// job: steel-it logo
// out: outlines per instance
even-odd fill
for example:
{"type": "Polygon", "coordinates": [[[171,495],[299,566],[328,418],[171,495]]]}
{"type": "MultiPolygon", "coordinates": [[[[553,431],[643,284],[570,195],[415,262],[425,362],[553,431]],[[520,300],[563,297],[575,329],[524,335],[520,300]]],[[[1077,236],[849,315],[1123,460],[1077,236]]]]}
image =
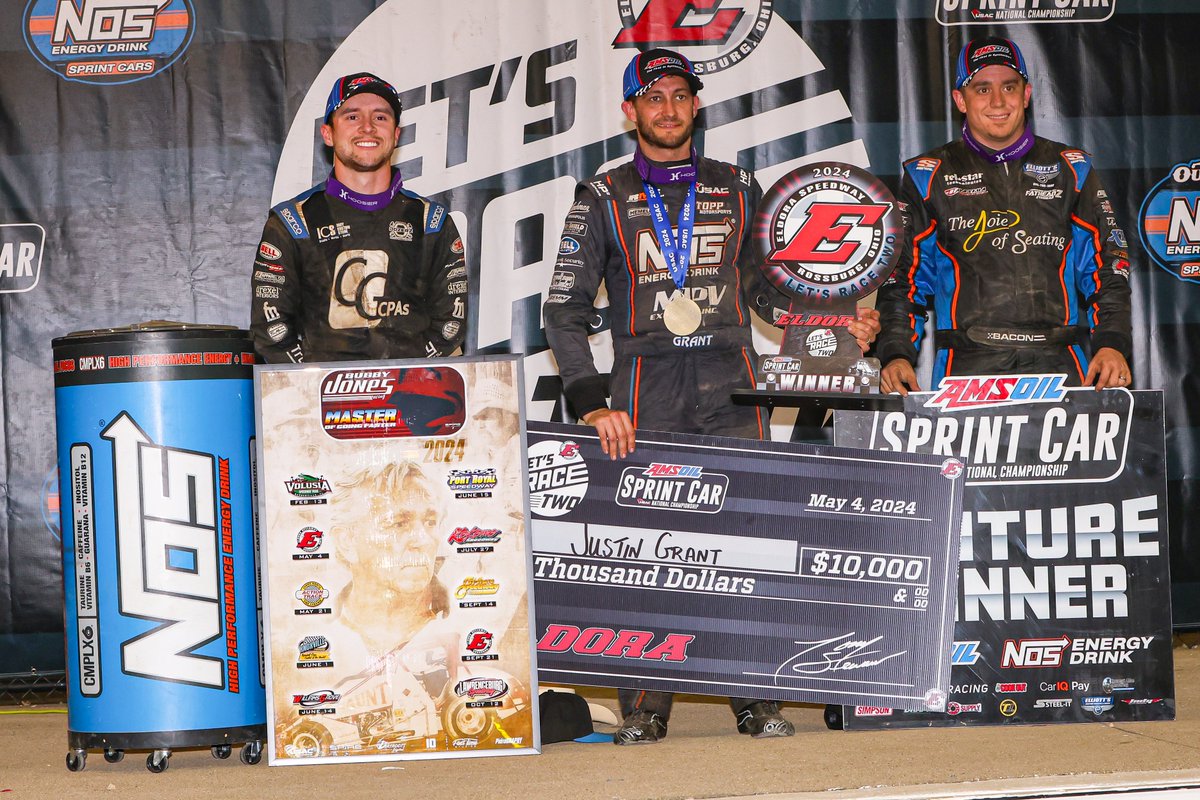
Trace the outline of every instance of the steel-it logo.
{"type": "Polygon", "coordinates": [[[23,29],[27,48],[44,67],[68,80],[97,84],[127,83],[147,78],[167,68],[186,51],[195,30],[194,11],[190,0],[31,0],[25,10],[23,29]]]}
{"type": "Polygon", "coordinates": [[[1057,403],[1066,395],[1064,385],[1067,375],[1015,375],[1005,376],[945,377],[939,390],[925,402],[925,407],[953,411],[1032,402],[1057,403]]]}
{"type": "Polygon", "coordinates": [[[1001,664],[1001,668],[1034,668],[1057,667],[1063,665],[1063,653],[1072,644],[1069,637],[1063,636],[1058,638],[1047,638],[1012,640],[1006,640],[1003,646],[1001,664]]]}
{"type": "Polygon", "coordinates": [[[128,413],[122,412],[100,434],[112,447],[119,613],[128,618],[155,621],[155,626],[121,643],[122,671],[128,675],[221,689],[226,685],[223,659],[196,652],[222,635],[222,595],[217,508],[217,459],[211,454],[155,445],[128,413]]]}

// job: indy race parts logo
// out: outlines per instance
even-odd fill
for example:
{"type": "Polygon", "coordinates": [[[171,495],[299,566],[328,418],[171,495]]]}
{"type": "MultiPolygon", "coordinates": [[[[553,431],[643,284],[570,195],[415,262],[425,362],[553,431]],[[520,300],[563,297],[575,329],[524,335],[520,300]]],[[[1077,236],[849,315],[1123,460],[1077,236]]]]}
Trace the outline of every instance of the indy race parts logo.
{"type": "Polygon", "coordinates": [[[1179,280],[1200,284],[1200,159],[1186,163],[1176,164],[1147,194],[1140,211],[1139,224],[1142,243],[1154,262],[1179,280]]]}
{"type": "Polygon", "coordinates": [[[150,77],[164,70],[180,58],[189,46],[195,30],[195,15],[190,0],[30,0],[26,8],[22,26],[26,45],[30,52],[43,66],[67,80],[96,84],[130,83],[150,77]]]}
{"type": "Polygon", "coordinates": [[[874,176],[849,164],[824,162],[797,168],[780,179],[766,193],[755,217],[754,235],[765,262],[762,268],[765,276],[782,291],[805,300],[842,300],[867,295],[886,280],[900,255],[898,250],[904,223],[890,191],[874,176]]]}

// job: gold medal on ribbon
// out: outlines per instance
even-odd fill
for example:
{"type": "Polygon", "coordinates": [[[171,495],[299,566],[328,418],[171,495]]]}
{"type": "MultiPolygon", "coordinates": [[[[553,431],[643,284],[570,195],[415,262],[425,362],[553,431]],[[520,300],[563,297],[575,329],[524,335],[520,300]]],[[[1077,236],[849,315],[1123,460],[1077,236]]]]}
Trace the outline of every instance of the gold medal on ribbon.
{"type": "Polygon", "coordinates": [[[700,328],[703,313],[697,303],[680,290],[676,290],[663,312],[663,318],[666,328],[674,334],[682,336],[690,335],[700,328]]]}

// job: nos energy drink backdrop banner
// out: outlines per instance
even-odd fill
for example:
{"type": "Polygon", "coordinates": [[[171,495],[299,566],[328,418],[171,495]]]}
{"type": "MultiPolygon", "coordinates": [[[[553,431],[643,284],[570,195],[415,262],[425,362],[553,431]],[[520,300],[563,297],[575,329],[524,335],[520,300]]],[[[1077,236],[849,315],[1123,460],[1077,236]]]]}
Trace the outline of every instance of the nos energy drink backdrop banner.
{"type": "Polygon", "coordinates": [[[1163,453],[1162,398],[1160,393],[1061,388],[1062,376],[947,378],[940,392],[908,395],[903,412],[837,412],[834,434],[839,444],[895,452],[918,452],[960,458],[966,463],[959,583],[950,690],[945,713],[911,713],[885,707],[847,707],[844,720],[847,728],[912,725],[1162,720],[1175,717],[1163,453]]]}
{"type": "Polygon", "coordinates": [[[254,438],[251,344],[244,331],[204,328],[73,335],[55,340],[55,372],[61,484],[66,614],[69,730],[72,747],[161,748],[225,744],[262,738],[265,720],[258,628],[259,615],[251,493],[251,450],[254,438]]]}

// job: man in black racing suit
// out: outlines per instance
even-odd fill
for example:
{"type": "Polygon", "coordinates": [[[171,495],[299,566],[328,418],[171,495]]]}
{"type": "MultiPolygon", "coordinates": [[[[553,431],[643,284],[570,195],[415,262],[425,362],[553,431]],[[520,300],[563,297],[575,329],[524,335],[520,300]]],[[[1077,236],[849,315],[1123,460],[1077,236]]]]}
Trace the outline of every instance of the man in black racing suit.
{"type": "Polygon", "coordinates": [[[400,101],[394,87],[367,72],[338,79],[330,93],[322,136],[333,149],[333,170],[327,181],[273,208],[265,225],[253,272],[251,328],[259,357],[267,363],[437,357],[453,354],[465,336],[467,278],[462,242],[445,207],[404,189],[400,174],[389,163],[399,138],[400,101]]]}
{"type": "MultiPolygon", "coordinates": [[[[623,110],[636,127],[639,145],[633,161],[580,184],[564,225],[555,271],[543,310],[547,337],[557,361],[566,396],[579,419],[596,427],[605,454],[624,457],[634,449],[636,428],[767,439],[769,418],[762,407],[734,405],[731,390],[754,387],[754,355],[750,327],[750,307],[770,322],[787,309],[789,300],[768,283],[758,268],[751,237],[752,220],[762,192],[748,170],[698,156],[691,145],[700,84],[686,58],[672,51],[656,49],[635,56],[625,73],[623,110]],[[602,281],[607,289],[615,360],[610,379],[598,373],[589,345],[596,295],[602,281]]],[[[653,743],[665,736],[673,697],[670,692],[618,690],[624,720],[613,741],[618,744],[653,743]]],[[[758,738],[793,735],[794,729],[773,702],[731,697],[739,731],[758,738]]],[[[850,328],[864,349],[878,331],[876,312],[864,310],[850,328]]]]}
{"type": "Polygon", "coordinates": [[[1131,343],[1127,243],[1087,152],[1033,136],[1025,124],[1031,89],[1023,56],[1011,39],[986,38],[969,41],[959,57],[954,101],[964,116],[963,137],[904,163],[900,201],[907,209],[909,240],[896,270],[877,295],[883,328],[874,352],[884,365],[880,385],[887,392],[919,390],[914,370],[929,304],[935,309],[937,354],[933,368],[933,388],[947,375],[1066,373],[1070,385],[1128,386],[1131,343]],[[1083,348],[1085,328],[1090,329],[1091,361],[1083,348]]]}

